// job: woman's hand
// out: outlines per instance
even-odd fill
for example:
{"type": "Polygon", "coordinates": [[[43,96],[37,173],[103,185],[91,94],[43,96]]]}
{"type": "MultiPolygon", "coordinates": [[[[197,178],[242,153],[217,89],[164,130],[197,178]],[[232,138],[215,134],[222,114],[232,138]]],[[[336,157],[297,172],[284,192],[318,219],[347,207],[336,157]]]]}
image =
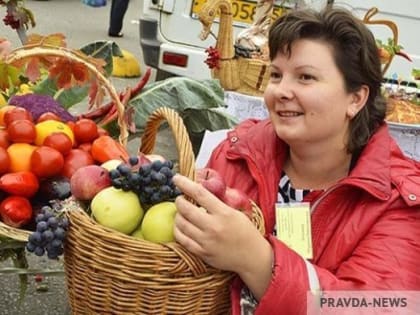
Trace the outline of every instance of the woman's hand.
{"type": "Polygon", "coordinates": [[[245,214],[226,205],[201,185],[196,183],[181,175],[176,175],[173,180],[177,187],[187,196],[193,199],[199,205],[195,205],[182,196],[176,199],[177,212],[174,232],[176,240],[186,249],[202,258],[206,262],[213,267],[238,273],[252,291],[252,284],[246,282],[248,278],[252,281],[263,283],[263,292],[271,278],[272,250],[270,245],[245,214]]]}

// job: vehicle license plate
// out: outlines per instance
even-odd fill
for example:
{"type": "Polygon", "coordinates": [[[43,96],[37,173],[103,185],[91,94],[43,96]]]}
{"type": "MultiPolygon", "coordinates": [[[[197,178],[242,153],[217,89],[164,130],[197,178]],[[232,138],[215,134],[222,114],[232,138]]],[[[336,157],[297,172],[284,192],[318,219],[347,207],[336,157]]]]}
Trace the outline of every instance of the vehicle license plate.
{"type": "MultiPolygon", "coordinates": [[[[232,0],[232,7],[233,19],[237,22],[248,24],[252,23],[256,8],[256,1],[244,0],[232,0]]],[[[194,0],[192,7],[191,14],[193,17],[197,17],[197,15],[207,0],[194,0]]],[[[273,9],[273,17],[274,19],[280,16],[286,12],[287,8],[278,6],[280,5],[275,5],[273,9]]]]}

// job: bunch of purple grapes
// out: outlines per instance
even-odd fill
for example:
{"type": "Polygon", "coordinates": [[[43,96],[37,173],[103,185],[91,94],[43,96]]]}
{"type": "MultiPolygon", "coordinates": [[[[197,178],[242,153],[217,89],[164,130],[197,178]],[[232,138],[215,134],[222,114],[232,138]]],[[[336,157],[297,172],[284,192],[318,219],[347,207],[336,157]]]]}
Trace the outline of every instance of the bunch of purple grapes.
{"type": "Polygon", "coordinates": [[[56,259],[63,254],[63,245],[68,227],[68,220],[63,216],[63,212],[59,212],[55,209],[49,206],[44,206],[39,214],[35,217],[36,226],[36,230],[29,235],[26,247],[27,251],[32,252],[38,256],[42,256],[46,254],[49,259],[56,259]]]}
{"type": "Polygon", "coordinates": [[[127,191],[132,191],[136,193],[143,205],[153,205],[161,202],[175,199],[180,193],[179,189],[174,184],[172,180],[174,174],[173,169],[174,164],[169,159],[163,162],[158,160],[141,166],[136,171],[134,167],[138,162],[138,158],[134,156],[129,158],[128,164],[122,163],[115,169],[110,171],[110,176],[113,187],[127,191]]]}

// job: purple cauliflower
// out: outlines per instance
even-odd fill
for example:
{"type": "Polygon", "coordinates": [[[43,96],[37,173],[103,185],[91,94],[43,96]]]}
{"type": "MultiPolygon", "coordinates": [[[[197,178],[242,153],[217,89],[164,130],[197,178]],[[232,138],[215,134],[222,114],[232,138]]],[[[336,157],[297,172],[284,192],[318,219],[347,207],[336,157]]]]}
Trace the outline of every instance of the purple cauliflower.
{"type": "Polygon", "coordinates": [[[48,95],[32,94],[26,94],[24,95],[15,95],[11,97],[8,101],[9,105],[12,105],[24,108],[30,112],[34,120],[37,121],[42,114],[46,112],[51,112],[55,114],[61,118],[64,122],[71,121],[75,121],[76,119],[73,115],[68,112],[63,106],[52,97],[48,95]]]}

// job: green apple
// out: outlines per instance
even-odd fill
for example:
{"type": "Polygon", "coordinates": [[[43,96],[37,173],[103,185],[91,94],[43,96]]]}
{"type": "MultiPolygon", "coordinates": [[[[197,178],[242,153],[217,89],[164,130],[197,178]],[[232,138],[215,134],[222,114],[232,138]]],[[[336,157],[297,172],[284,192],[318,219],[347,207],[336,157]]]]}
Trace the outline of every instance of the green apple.
{"type": "Polygon", "coordinates": [[[92,213],[96,221],[100,224],[126,234],[132,233],[140,223],[143,217],[144,213],[138,197],[134,192],[117,189],[111,186],[100,191],[91,201],[91,207],[92,213]]]}
{"type": "Polygon", "coordinates": [[[135,230],[135,231],[130,234],[132,237],[140,239],[144,239],[144,237],[142,232],[141,225],[140,227],[135,230]]]}
{"type": "Polygon", "coordinates": [[[123,161],[116,159],[112,159],[105,162],[100,165],[101,166],[109,171],[117,168],[117,166],[124,162],[123,161]]]}
{"type": "Polygon", "coordinates": [[[173,232],[174,226],[175,215],[177,211],[176,207],[174,202],[161,202],[149,208],[144,216],[141,226],[142,233],[145,240],[157,243],[166,243],[175,241],[173,232]]]}

